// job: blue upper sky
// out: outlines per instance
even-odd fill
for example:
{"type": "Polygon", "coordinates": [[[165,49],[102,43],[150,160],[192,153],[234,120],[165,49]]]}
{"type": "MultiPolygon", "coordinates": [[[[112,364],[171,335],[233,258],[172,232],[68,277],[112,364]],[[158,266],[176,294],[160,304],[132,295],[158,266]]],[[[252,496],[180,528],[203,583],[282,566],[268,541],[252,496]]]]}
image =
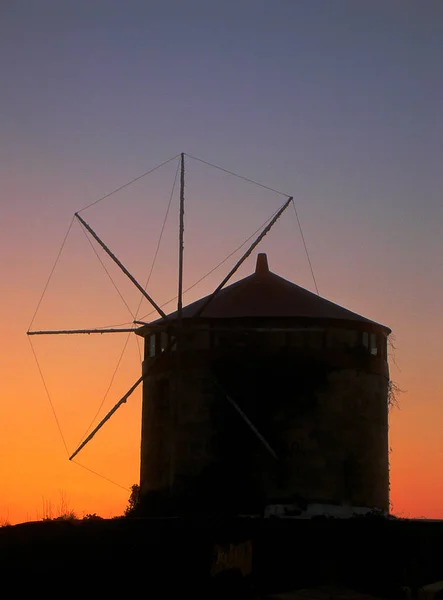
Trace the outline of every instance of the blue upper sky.
{"type": "MultiPolygon", "coordinates": [[[[301,183],[320,178],[336,186],[338,178],[350,179],[363,188],[373,179],[402,180],[404,193],[415,183],[429,196],[440,165],[442,137],[441,110],[443,103],[442,35],[443,7],[440,1],[411,2],[406,0],[356,2],[351,0],[267,1],[250,0],[204,1],[50,1],[44,0],[21,2],[4,0],[0,9],[0,59],[2,83],[1,110],[2,159],[20,155],[22,160],[39,152],[39,160],[82,165],[85,159],[106,163],[122,163],[122,154],[132,161],[160,160],[183,150],[201,155],[255,175],[268,168],[265,179],[276,180],[284,190],[292,187],[295,172],[301,183]]],[[[436,198],[428,198],[435,207],[436,198]]]]}

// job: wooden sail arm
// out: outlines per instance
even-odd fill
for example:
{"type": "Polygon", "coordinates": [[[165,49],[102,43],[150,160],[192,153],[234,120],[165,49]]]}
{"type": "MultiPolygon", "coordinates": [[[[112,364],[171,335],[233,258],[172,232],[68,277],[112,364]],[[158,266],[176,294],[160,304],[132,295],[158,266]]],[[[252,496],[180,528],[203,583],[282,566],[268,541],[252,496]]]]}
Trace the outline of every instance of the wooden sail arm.
{"type": "Polygon", "coordinates": [[[118,409],[121,405],[125,403],[129,397],[135,390],[145,378],[146,374],[143,374],[131,387],[128,391],[114,406],[87,437],[69,458],[71,461],[81,450],[95,435],[102,427],[111,417],[118,409]]]}
{"type": "Polygon", "coordinates": [[[276,459],[278,459],[277,455],[273,449],[264,437],[258,430],[244,412],[239,406],[220,384],[215,378],[214,382],[216,385],[224,395],[228,401],[240,415],[249,427],[257,437],[272,456],[276,459]]]}
{"type": "Polygon", "coordinates": [[[228,274],[210,296],[206,300],[193,316],[195,318],[199,317],[207,307],[214,299],[225,285],[255,248],[270,230],[272,227],[289,205],[293,199],[293,197],[289,197],[288,199],[261,233],[228,274]]]}
{"type": "Polygon", "coordinates": [[[177,309],[178,321],[181,322],[182,316],[183,288],[183,272],[184,238],[184,152],[181,155],[181,166],[180,189],[180,199],[179,222],[179,253],[178,276],[178,298],[177,309]]]}
{"type": "Polygon", "coordinates": [[[114,406],[105,416],[95,428],[79,446],[69,458],[69,461],[73,459],[96,434],[118,409],[125,403],[126,403],[129,397],[151,372],[152,368],[157,365],[159,361],[164,359],[165,356],[171,352],[173,347],[176,342],[176,338],[171,336],[171,337],[163,353],[154,358],[151,364],[139,378],[131,387],[128,391],[114,406]]]}
{"type": "Polygon", "coordinates": [[[137,331],[135,328],[116,328],[100,329],[97,328],[93,329],[83,329],[61,330],[46,330],[28,331],[26,334],[30,336],[35,335],[61,335],[84,334],[94,334],[117,333],[128,333],[137,331]]]}
{"type": "Polygon", "coordinates": [[[131,281],[142,294],[150,303],[161,316],[163,319],[167,320],[167,316],[164,312],[151,297],[146,291],[137,281],[116,256],[112,252],[106,245],[99,237],[86,221],[77,213],[74,215],[105,251],[110,257],[119,267],[123,272],[131,281]]]}

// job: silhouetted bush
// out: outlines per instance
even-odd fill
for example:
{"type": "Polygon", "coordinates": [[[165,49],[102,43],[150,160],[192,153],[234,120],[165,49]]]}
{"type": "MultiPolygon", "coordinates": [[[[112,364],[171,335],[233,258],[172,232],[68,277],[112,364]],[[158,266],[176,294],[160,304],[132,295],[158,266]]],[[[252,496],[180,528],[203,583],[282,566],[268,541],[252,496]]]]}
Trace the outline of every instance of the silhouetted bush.
{"type": "Polygon", "coordinates": [[[131,486],[131,493],[128,501],[128,505],[125,510],[125,516],[135,516],[140,503],[140,487],[137,483],[131,486]]]}
{"type": "Polygon", "coordinates": [[[84,514],[83,521],[99,520],[103,520],[103,517],[100,516],[95,513],[89,513],[85,515],[84,514]]]}
{"type": "Polygon", "coordinates": [[[45,517],[44,516],[43,521],[66,521],[70,522],[79,520],[77,516],[74,511],[69,511],[69,512],[62,514],[61,514],[56,517],[45,517]]]}

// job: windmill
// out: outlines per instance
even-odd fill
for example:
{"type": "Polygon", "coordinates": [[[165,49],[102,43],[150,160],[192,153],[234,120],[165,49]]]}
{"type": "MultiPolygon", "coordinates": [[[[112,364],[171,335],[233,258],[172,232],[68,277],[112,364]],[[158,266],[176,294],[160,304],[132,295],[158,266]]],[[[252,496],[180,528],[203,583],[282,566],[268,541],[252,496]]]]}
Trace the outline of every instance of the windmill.
{"type": "Polygon", "coordinates": [[[175,312],[167,314],[79,213],[74,216],[159,315],[153,322],[135,321],[133,328],[28,331],[28,335],[97,334],[133,331],[144,339],[144,358],[141,375],[68,458],[73,460],[142,383],[143,393],[140,491],[147,515],[175,515],[188,512],[207,513],[258,514],[281,507],[299,514],[316,504],[388,509],[389,493],[387,426],[388,371],[386,345],[390,329],[320,297],[270,271],[266,254],[258,254],[255,273],[234,283],[227,284],[291,204],[296,211],[293,196],[285,195],[285,200],[212,293],[184,307],[183,302],[185,184],[185,153],[180,154],[180,183],[177,306],[175,312]],[[362,398],[364,403],[364,420],[361,413],[362,398]]]}
{"type": "MultiPolygon", "coordinates": [[[[146,379],[158,360],[165,357],[173,351],[176,356],[181,357],[183,349],[183,325],[182,321],[183,299],[184,236],[185,194],[185,153],[180,153],[179,232],[177,318],[174,324],[168,325],[170,340],[168,346],[162,349],[162,357],[158,357],[142,374],[112,408],[101,420],[92,431],[69,456],[69,460],[73,460],[123,404],[125,404],[132,394],[146,379]]],[[[109,257],[113,261],[158,314],[161,323],[165,324],[169,322],[168,316],[161,307],[105,243],[91,226],[77,211],[74,217],[109,257]]],[[[260,242],[270,230],[292,201],[293,197],[287,196],[286,201],[272,217],[246,251],[207,299],[204,306],[199,308],[199,314],[212,302],[260,242]]],[[[27,336],[78,335],[137,332],[136,328],[109,328],[104,328],[27,330],[27,336]]],[[[255,432],[254,427],[234,402],[237,411],[255,432]]],[[[145,321],[134,321],[134,325],[149,326],[145,321]]],[[[181,381],[179,360],[176,368],[178,380],[181,381]]],[[[257,436],[266,444],[264,438],[256,431],[257,436]]],[[[255,183],[242,176],[237,177],[255,183]]],[[[163,166],[167,161],[158,166],[163,166]]],[[[157,321],[156,327],[160,326],[157,321]]]]}

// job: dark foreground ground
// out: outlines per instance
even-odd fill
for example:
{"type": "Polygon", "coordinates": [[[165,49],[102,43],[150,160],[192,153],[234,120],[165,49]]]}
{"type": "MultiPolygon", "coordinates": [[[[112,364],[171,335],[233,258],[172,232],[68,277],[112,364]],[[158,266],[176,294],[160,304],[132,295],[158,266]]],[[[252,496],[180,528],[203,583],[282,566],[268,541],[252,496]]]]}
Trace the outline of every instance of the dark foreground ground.
{"type": "Polygon", "coordinates": [[[365,517],[348,520],[320,519],[307,520],[241,519],[230,520],[126,519],[68,522],[61,521],[26,523],[0,529],[0,569],[2,587],[15,595],[28,590],[45,593],[47,597],[79,594],[86,598],[109,593],[139,594],[151,598],[262,598],[296,589],[317,589],[316,597],[327,599],[345,597],[336,590],[349,589],[383,598],[404,599],[417,597],[421,586],[443,579],[443,522],[392,520],[365,517]]]}

